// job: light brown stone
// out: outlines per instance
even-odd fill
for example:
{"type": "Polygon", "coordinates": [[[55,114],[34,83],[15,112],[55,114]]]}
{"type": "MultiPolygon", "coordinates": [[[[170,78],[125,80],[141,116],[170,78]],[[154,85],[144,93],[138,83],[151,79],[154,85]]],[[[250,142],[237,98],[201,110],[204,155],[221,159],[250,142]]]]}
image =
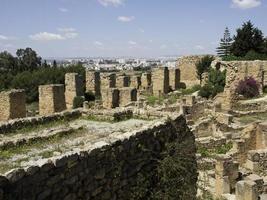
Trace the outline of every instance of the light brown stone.
{"type": "Polygon", "coordinates": [[[120,99],[119,97],[120,101],[120,106],[125,106],[130,103],[134,101],[137,101],[137,90],[134,88],[121,88],[120,90],[119,88],[120,99]]]}
{"type": "Polygon", "coordinates": [[[180,79],[180,70],[176,68],[169,68],[169,78],[170,86],[172,90],[176,90],[179,89],[180,79]]]}
{"type": "Polygon", "coordinates": [[[169,91],[169,71],[167,67],[161,67],[159,68],[153,69],[152,74],[153,93],[153,95],[158,96],[160,96],[168,93],[169,91]]]}
{"type": "Polygon", "coordinates": [[[0,121],[4,121],[17,118],[22,118],[26,117],[26,96],[24,90],[10,90],[12,91],[2,92],[0,94],[0,121]]]}
{"type": "Polygon", "coordinates": [[[100,89],[100,72],[96,71],[91,71],[87,70],[86,73],[86,92],[93,92],[98,98],[101,94],[100,89]]]}
{"type": "Polygon", "coordinates": [[[39,86],[39,114],[42,115],[49,115],[58,112],[64,111],[66,108],[65,96],[64,91],[64,85],[58,84],[54,84],[56,85],[43,85],[39,86]]]}
{"type": "Polygon", "coordinates": [[[103,107],[108,109],[113,108],[119,107],[119,90],[115,88],[112,88],[108,89],[102,90],[102,95],[103,107]]]}

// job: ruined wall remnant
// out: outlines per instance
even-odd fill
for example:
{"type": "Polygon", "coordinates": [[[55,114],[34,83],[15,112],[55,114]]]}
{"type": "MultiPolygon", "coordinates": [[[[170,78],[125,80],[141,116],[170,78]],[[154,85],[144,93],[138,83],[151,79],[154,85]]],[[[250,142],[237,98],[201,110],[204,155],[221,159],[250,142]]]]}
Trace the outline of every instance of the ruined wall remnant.
{"type": "Polygon", "coordinates": [[[152,82],[152,77],[151,73],[147,72],[148,73],[143,73],[141,77],[141,85],[143,90],[146,90],[151,86],[152,82]]]}
{"type": "Polygon", "coordinates": [[[121,76],[117,76],[116,79],[116,87],[118,88],[129,87],[130,85],[130,77],[126,75],[119,75],[121,76]]]}
{"type": "Polygon", "coordinates": [[[0,95],[0,121],[4,121],[17,118],[21,118],[26,117],[26,98],[25,91],[23,90],[9,90],[11,91],[1,92],[0,95]]]}
{"type": "Polygon", "coordinates": [[[115,88],[112,88],[108,89],[102,90],[102,97],[103,107],[106,108],[114,108],[119,107],[119,90],[115,88]]]}
{"type": "Polygon", "coordinates": [[[169,68],[169,78],[170,86],[172,90],[176,90],[179,89],[180,81],[180,69],[174,68],[169,68]]]}
{"type": "Polygon", "coordinates": [[[133,88],[120,88],[119,91],[119,105],[121,106],[125,106],[130,103],[134,101],[137,101],[137,89],[133,88]]]}
{"type": "Polygon", "coordinates": [[[102,92],[106,90],[111,88],[115,88],[116,86],[116,74],[114,73],[101,73],[100,76],[101,83],[100,85],[101,95],[103,95],[102,92]]]}
{"type": "Polygon", "coordinates": [[[194,86],[194,85],[198,85],[200,84],[200,80],[197,78],[197,74],[196,65],[204,56],[185,56],[183,57],[178,59],[177,62],[177,66],[180,70],[180,81],[183,86],[184,87],[188,88],[194,86]]]}
{"type": "Polygon", "coordinates": [[[42,115],[49,115],[58,112],[60,112],[66,109],[65,95],[64,92],[64,85],[59,84],[55,84],[53,85],[43,85],[39,86],[39,114],[42,115]]]}
{"type": "Polygon", "coordinates": [[[226,77],[226,83],[224,91],[224,96],[225,102],[222,102],[223,109],[227,110],[232,109],[233,106],[238,99],[236,92],[236,88],[240,80],[242,80],[246,77],[252,77],[259,83],[260,87],[260,91],[262,94],[262,89],[264,85],[264,71],[267,67],[267,61],[223,61],[222,63],[221,61],[221,66],[225,68],[227,70],[226,77]]]}
{"type": "Polygon", "coordinates": [[[167,94],[169,91],[169,71],[167,67],[162,67],[154,69],[153,68],[152,75],[153,93],[153,95],[158,96],[162,96],[160,95],[167,94]]]}
{"type": "MultiPolygon", "coordinates": [[[[63,200],[74,199],[90,199],[95,200],[99,199],[103,200],[115,199],[120,200],[133,199],[132,195],[138,182],[138,178],[142,173],[146,177],[157,177],[159,161],[163,159],[160,155],[165,152],[168,145],[173,144],[178,144],[177,149],[182,160],[184,161],[183,166],[187,166],[191,169],[184,173],[179,174],[179,179],[186,179],[186,181],[182,181],[177,189],[182,191],[187,194],[196,195],[196,184],[197,178],[196,161],[188,158],[195,158],[196,149],[194,142],[194,136],[187,127],[185,119],[181,116],[175,119],[162,122],[150,127],[126,133],[112,134],[107,138],[92,145],[88,144],[88,148],[59,157],[55,157],[39,166],[33,166],[26,169],[16,169],[4,176],[0,176],[0,194],[1,200],[28,199],[45,200],[58,199],[63,200]]],[[[145,181],[153,180],[149,178],[145,181]]],[[[153,182],[148,184],[154,184],[153,182]]]]}
{"type": "Polygon", "coordinates": [[[132,77],[131,75],[130,82],[130,87],[138,89],[140,89],[142,81],[141,83],[141,76],[137,75],[133,75],[132,77]]]}
{"type": "Polygon", "coordinates": [[[100,89],[100,81],[101,83],[100,76],[100,72],[98,71],[91,71],[87,70],[86,73],[86,92],[93,92],[98,98],[101,94],[100,89]]]}
{"type": "Polygon", "coordinates": [[[215,192],[217,197],[219,197],[223,194],[230,193],[235,189],[236,181],[238,177],[238,163],[234,162],[233,161],[230,157],[224,155],[217,158],[217,160],[215,170],[215,176],[216,180],[215,185],[215,192]]]}
{"type": "Polygon", "coordinates": [[[66,73],[65,76],[65,92],[66,106],[68,109],[72,109],[73,107],[73,102],[74,98],[80,96],[84,96],[83,87],[83,82],[82,78],[79,74],[75,73],[66,73]]]}

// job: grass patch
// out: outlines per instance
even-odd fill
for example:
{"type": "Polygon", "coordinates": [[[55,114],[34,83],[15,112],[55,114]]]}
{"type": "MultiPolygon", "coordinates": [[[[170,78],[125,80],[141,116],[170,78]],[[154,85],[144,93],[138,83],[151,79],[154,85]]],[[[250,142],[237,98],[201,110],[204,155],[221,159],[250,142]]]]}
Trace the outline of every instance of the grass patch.
{"type": "Polygon", "coordinates": [[[209,158],[213,157],[217,154],[225,154],[231,150],[233,146],[232,142],[228,142],[228,143],[222,145],[214,148],[213,149],[209,149],[205,147],[202,147],[198,148],[197,153],[201,154],[202,157],[205,157],[209,158]]]}
{"type": "Polygon", "coordinates": [[[85,116],[81,117],[81,119],[90,121],[101,122],[115,123],[115,122],[112,117],[104,116],[88,115],[89,116],[85,116]]]}
{"type": "Polygon", "coordinates": [[[147,99],[148,105],[154,106],[156,104],[162,105],[164,100],[164,97],[149,96],[147,96],[147,99]]]}
{"type": "Polygon", "coordinates": [[[195,85],[190,88],[185,89],[181,89],[181,94],[184,95],[189,95],[194,93],[195,92],[200,90],[201,88],[201,86],[199,85],[195,85]]]}
{"type": "Polygon", "coordinates": [[[260,113],[253,115],[249,115],[243,116],[239,118],[238,119],[239,122],[245,124],[251,123],[259,120],[266,120],[267,118],[267,113],[260,113]]]}

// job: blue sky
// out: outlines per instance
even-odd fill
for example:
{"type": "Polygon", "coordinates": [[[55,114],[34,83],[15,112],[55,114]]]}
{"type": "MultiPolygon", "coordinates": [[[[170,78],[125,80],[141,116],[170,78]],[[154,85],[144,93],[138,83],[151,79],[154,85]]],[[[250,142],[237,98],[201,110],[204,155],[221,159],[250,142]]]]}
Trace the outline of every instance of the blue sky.
{"type": "Polygon", "coordinates": [[[226,25],[230,28],[232,34],[234,34],[236,28],[240,26],[245,21],[250,20],[267,35],[267,0],[0,0],[0,51],[6,50],[15,53],[16,48],[21,48],[30,47],[37,51],[42,57],[68,57],[113,56],[154,57],[166,55],[180,55],[214,53],[219,40],[222,36],[226,25]]]}

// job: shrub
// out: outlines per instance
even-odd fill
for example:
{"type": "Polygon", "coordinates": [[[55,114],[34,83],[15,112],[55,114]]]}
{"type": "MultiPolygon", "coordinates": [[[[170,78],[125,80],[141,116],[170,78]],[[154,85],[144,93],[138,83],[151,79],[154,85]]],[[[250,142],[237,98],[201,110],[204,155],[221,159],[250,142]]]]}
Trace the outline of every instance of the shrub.
{"type": "Polygon", "coordinates": [[[237,86],[236,91],[238,94],[242,95],[247,98],[253,98],[259,96],[259,85],[256,80],[252,77],[246,77],[245,79],[240,81],[237,86]]]}
{"type": "Polygon", "coordinates": [[[78,108],[83,107],[84,97],[78,96],[74,98],[73,103],[73,109],[74,109],[78,108]]]}
{"type": "Polygon", "coordinates": [[[85,99],[85,101],[91,102],[89,101],[95,101],[96,99],[95,94],[93,92],[89,91],[90,92],[86,92],[84,95],[85,99]]]}
{"type": "Polygon", "coordinates": [[[213,94],[213,86],[210,84],[205,84],[200,90],[198,94],[199,94],[199,96],[206,98],[210,98],[213,94]]]}
{"type": "Polygon", "coordinates": [[[199,85],[195,85],[190,88],[186,89],[182,89],[181,91],[183,95],[188,95],[200,90],[201,88],[201,86],[199,85]]]}
{"type": "Polygon", "coordinates": [[[210,68],[210,66],[212,62],[214,59],[214,57],[212,56],[206,55],[208,56],[204,56],[200,61],[196,63],[197,74],[196,74],[198,79],[200,80],[201,83],[203,76],[202,78],[203,73],[208,72],[210,68]]]}

